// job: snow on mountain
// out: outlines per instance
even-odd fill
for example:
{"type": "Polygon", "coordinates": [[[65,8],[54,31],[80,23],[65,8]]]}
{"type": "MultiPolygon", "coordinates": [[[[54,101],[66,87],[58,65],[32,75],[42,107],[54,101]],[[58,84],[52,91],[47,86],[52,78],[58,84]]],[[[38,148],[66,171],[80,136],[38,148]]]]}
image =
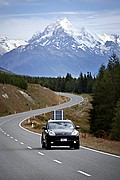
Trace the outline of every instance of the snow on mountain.
{"type": "Polygon", "coordinates": [[[109,35],[108,35],[104,33],[105,34],[100,34],[102,35],[98,34],[99,41],[104,45],[107,41],[112,41],[119,44],[120,46],[120,36],[115,34],[109,35]]]}
{"type": "Polygon", "coordinates": [[[113,53],[119,54],[117,55],[120,56],[120,36],[116,34],[108,35],[104,33],[105,34],[97,34],[98,41],[100,42],[98,49],[99,47],[99,53],[101,52],[102,54],[106,54],[111,55],[113,53]]]}
{"type": "Polygon", "coordinates": [[[65,17],[64,19],[60,19],[56,21],[58,22],[53,23],[46,27],[46,29],[42,32],[38,33],[32,37],[29,41],[31,43],[36,43],[34,42],[40,43],[40,45],[44,46],[50,44],[50,40],[55,37],[56,41],[56,45],[59,44],[60,44],[60,40],[61,37],[65,37],[67,35],[68,37],[72,37],[76,42],[77,43],[79,44],[79,48],[82,48],[84,50],[86,46],[89,48],[93,47],[97,44],[97,40],[95,38],[93,34],[92,34],[87,30],[84,27],[80,30],[76,29],[65,17]],[[59,42],[57,42],[57,38],[58,40],[59,42]],[[58,38],[56,37],[59,36],[58,38]]]}
{"type": "Polygon", "coordinates": [[[36,33],[29,41],[27,45],[19,47],[3,55],[0,59],[0,66],[4,68],[8,69],[16,73],[29,75],[36,76],[64,76],[68,73],[70,73],[74,76],[78,76],[81,72],[85,73],[88,71],[92,72],[92,74],[96,74],[101,65],[102,64],[106,64],[110,55],[114,52],[120,57],[120,40],[119,36],[115,35],[108,36],[107,34],[101,35],[93,34],[83,27],[81,30],[77,30],[65,17],[64,19],[60,19],[53,23],[47,26],[44,31],[36,33]]]}
{"type": "Polygon", "coordinates": [[[58,19],[57,22],[51,24],[47,26],[43,32],[39,32],[35,35],[33,35],[32,39],[29,41],[33,41],[41,37],[41,33],[42,35],[43,38],[48,37],[49,37],[56,34],[61,32],[62,31],[63,31],[71,36],[75,36],[79,34],[79,31],[75,28],[73,27],[71,23],[66,19],[68,18],[63,18],[65,19],[58,19]]]}
{"type": "Polygon", "coordinates": [[[28,43],[22,40],[13,40],[9,39],[6,37],[0,37],[0,55],[4,55],[3,54],[12,50],[22,45],[26,45],[28,43]]]}

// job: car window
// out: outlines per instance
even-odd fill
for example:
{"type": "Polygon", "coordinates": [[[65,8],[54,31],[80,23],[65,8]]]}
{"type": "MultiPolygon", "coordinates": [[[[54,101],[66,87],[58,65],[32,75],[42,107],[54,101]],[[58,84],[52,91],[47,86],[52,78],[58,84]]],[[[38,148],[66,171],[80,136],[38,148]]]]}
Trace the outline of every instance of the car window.
{"type": "Polygon", "coordinates": [[[74,125],[70,122],[52,122],[48,123],[48,129],[74,129],[74,125]]]}

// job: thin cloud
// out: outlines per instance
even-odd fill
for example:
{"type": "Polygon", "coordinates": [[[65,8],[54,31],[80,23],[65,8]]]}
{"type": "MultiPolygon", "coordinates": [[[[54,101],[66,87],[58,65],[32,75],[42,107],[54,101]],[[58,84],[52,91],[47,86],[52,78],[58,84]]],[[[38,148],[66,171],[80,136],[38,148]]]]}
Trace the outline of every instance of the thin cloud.
{"type": "Polygon", "coordinates": [[[83,26],[85,27],[92,32],[109,34],[116,33],[120,34],[120,10],[118,9],[116,10],[105,10],[101,12],[99,11],[80,11],[82,12],[74,11],[67,11],[55,12],[39,13],[19,14],[5,15],[0,16],[0,24],[2,24],[2,28],[0,28],[0,36],[4,35],[9,37],[10,38],[18,38],[27,40],[30,39],[33,34],[38,31],[42,31],[46,26],[53,22],[62,17],[67,17],[70,22],[77,28],[79,29],[83,26]]]}
{"type": "Polygon", "coordinates": [[[75,15],[86,14],[90,14],[94,12],[86,12],[88,11],[84,12],[72,11],[60,11],[58,12],[52,12],[38,13],[25,13],[27,14],[23,13],[15,14],[11,14],[1,15],[0,19],[1,18],[5,18],[10,17],[8,18],[13,17],[25,17],[34,16],[32,17],[36,16],[51,15],[75,15]]]}
{"type": "Polygon", "coordinates": [[[120,9],[108,10],[107,9],[101,12],[102,11],[56,11],[52,12],[38,13],[27,13],[11,14],[1,15],[2,19],[4,17],[19,17],[34,16],[32,17],[36,16],[51,15],[80,15],[84,16],[95,17],[95,18],[100,16],[104,17],[109,16],[119,16],[120,14],[120,9]]]}
{"type": "Polygon", "coordinates": [[[23,5],[21,6],[29,4],[27,5],[37,5],[35,6],[40,5],[44,4],[44,2],[39,0],[19,0],[21,1],[13,0],[0,0],[0,6],[18,6],[23,5]]]}
{"type": "Polygon", "coordinates": [[[9,6],[9,2],[5,0],[0,0],[0,6],[9,6]]]}

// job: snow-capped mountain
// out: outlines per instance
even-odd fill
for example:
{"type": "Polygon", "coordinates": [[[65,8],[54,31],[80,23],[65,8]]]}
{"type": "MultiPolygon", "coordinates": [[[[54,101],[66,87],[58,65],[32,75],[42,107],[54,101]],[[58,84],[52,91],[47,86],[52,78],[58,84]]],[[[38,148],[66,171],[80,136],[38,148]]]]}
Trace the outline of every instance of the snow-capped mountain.
{"type": "Polygon", "coordinates": [[[6,54],[5,53],[10,51],[22,45],[26,45],[28,43],[26,41],[20,40],[15,40],[9,39],[6,37],[0,37],[0,55],[6,54]]]}
{"type": "Polygon", "coordinates": [[[99,35],[95,34],[95,35],[91,33],[83,27],[81,30],[77,30],[66,18],[58,20],[56,22],[51,24],[46,27],[44,31],[36,33],[29,41],[27,45],[18,47],[18,48],[11,51],[3,55],[0,59],[0,66],[9,70],[16,73],[35,76],[64,76],[68,73],[70,73],[74,76],[79,76],[80,72],[86,73],[88,71],[92,72],[92,74],[96,74],[100,68],[101,64],[107,64],[109,56],[114,52],[120,57],[120,37],[116,35],[109,36],[105,34],[103,35],[99,35]]]}

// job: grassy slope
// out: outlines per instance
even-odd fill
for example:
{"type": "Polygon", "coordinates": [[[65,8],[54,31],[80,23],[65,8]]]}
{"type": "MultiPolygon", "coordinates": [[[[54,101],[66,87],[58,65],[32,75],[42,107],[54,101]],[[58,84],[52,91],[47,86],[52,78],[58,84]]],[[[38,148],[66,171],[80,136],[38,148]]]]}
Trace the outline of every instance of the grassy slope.
{"type": "Polygon", "coordinates": [[[0,116],[26,111],[27,111],[31,109],[36,109],[48,106],[52,106],[63,102],[64,100],[56,95],[55,93],[50,90],[39,85],[35,85],[29,84],[27,91],[24,91],[14,86],[10,85],[6,85],[0,84],[0,116]]]}

